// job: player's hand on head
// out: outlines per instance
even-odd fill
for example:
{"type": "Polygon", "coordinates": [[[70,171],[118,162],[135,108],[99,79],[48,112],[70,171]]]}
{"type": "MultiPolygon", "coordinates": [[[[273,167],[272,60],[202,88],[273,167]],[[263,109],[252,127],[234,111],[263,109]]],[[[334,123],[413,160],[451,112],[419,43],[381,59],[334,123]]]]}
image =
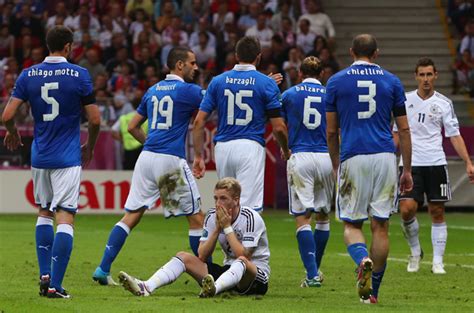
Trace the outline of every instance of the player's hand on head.
{"type": "Polygon", "coordinates": [[[280,73],[270,73],[268,76],[273,79],[276,83],[278,85],[282,83],[283,79],[283,75],[280,73]]]}
{"type": "Polygon", "coordinates": [[[82,165],[84,168],[88,166],[90,162],[93,158],[93,150],[86,144],[82,145],[81,147],[82,165]]]}
{"type": "Polygon", "coordinates": [[[4,139],[4,144],[8,150],[13,151],[17,149],[19,148],[17,147],[23,146],[23,144],[21,140],[21,136],[18,130],[16,130],[16,132],[11,133],[7,131],[7,132],[4,139]]]}
{"type": "Polygon", "coordinates": [[[193,162],[193,167],[192,171],[194,176],[198,179],[202,178],[204,176],[205,172],[205,163],[203,159],[201,158],[195,158],[193,162]]]}

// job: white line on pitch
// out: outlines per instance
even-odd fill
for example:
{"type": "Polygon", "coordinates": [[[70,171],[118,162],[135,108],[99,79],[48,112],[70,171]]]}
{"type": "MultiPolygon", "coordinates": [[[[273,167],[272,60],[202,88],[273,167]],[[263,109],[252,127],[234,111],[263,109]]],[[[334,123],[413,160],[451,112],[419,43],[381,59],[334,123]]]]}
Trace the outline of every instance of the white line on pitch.
{"type": "MultiPolygon", "coordinates": [[[[474,269],[474,265],[458,264],[444,263],[445,266],[452,267],[458,267],[465,268],[474,269]]],[[[407,259],[395,258],[389,257],[388,260],[391,261],[404,263],[408,263],[407,259]]],[[[343,256],[350,257],[350,255],[346,253],[338,253],[338,255],[343,256]]],[[[420,263],[430,265],[433,263],[426,261],[421,261],[420,263]]]]}
{"type": "MultiPolygon", "coordinates": [[[[448,231],[449,229],[466,230],[474,230],[474,226],[462,226],[450,225],[448,221],[447,223],[448,231]]],[[[429,224],[420,224],[421,227],[430,227],[433,225],[429,224]]]]}

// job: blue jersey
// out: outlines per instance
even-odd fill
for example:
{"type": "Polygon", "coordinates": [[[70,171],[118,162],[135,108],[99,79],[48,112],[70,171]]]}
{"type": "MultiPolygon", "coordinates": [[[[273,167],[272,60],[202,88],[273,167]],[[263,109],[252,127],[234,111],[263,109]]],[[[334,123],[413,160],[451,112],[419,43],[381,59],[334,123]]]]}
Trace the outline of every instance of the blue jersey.
{"type": "Polygon", "coordinates": [[[153,152],[177,156],[181,158],[185,158],[185,142],[191,117],[198,108],[202,98],[202,90],[198,85],[184,82],[184,80],[178,76],[170,74],[162,81],[149,88],[138,107],[137,112],[148,119],[148,135],[144,145],[143,150],[153,152]]]}
{"type": "Polygon", "coordinates": [[[218,114],[218,126],[214,141],[219,142],[223,142],[238,139],[247,139],[256,141],[262,145],[264,145],[265,124],[267,119],[266,112],[272,110],[281,110],[281,104],[279,99],[280,93],[278,87],[273,79],[255,70],[254,65],[236,65],[233,69],[213,78],[209,85],[205,96],[200,106],[200,110],[210,114],[213,110],[217,110],[218,114]]]}
{"type": "Polygon", "coordinates": [[[47,57],[44,62],[23,70],[16,82],[12,95],[14,97],[30,103],[32,114],[35,122],[34,129],[34,138],[31,153],[31,163],[33,167],[46,169],[63,168],[81,165],[80,130],[80,122],[82,106],[95,102],[91,78],[87,70],[79,66],[68,63],[64,57],[47,57]]]}
{"type": "Polygon", "coordinates": [[[337,112],[341,131],[341,162],[355,155],[389,152],[395,152],[391,129],[391,116],[395,107],[403,107],[406,100],[403,87],[399,79],[394,75],[375,64],[359,61],[331,77],[327,85],[325,101],[327,112],[337,112]]]}
{"type": "Polygon", "coordinates": [[[325,109],[323,101],[325,96],[325,88],[317,79],[309,78],[304,80],[301,84],[294,86],[283,93],[282,98],[283,109],[284,115],[288,125],[289,147],[293,153],[302,152],[328,152],[326,137],[326,122],[325,109]]]}

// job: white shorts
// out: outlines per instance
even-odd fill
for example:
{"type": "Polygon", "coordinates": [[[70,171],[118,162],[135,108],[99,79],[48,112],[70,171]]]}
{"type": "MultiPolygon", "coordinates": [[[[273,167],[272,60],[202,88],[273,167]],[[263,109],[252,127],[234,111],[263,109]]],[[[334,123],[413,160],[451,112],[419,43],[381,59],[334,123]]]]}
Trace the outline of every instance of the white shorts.
{"type": "Polygon", "coordinates": [[[171,155],[155,153],[147,151],[142,151],[136,163],[133,173],[130,191],[124,208],[129,211],[134,211],[144,207],[152,209],[159,197],[161,200],[161,204],[163,208],[165,217],[197,214],[200,210],[200,195],[196,183],[187,163],[184,159],[171,155]]]}
{"type": "Polygon", "coordinates": [[[31,168],[33,181],[35,202],[43,209],[48,209],[53,212],[59,208],[69,212],[76,213],[78,208],[79,195],[81,179],[81,166],[76,166],[72,167],[55,169],[45,169],[31,168]]]}
{"type": "Polygon", "coordinates": [[[328,153],[320,153],[300,152],[292,155],[288,161],[287,166],[287,172],[289,195],[289,212],[293,215],[303,215],[308,211],[330,213],[334,187],[334,178],[332,172],[332,165],[330,157],[328,153]]]}
{"type": "Polygon", "coordinates": [[[241,206],[246,206],[258,211],[263,210],[263,189],[264,185],[265,153],[265,148],[256,141],[244,139],[239,139],[226,142],[216,142],[215,149],[216,169],[218,178],[221,179],[225,177],[233,177],[238,180],[242,188],[241,197],[240,202],[241,206]]]}
{"type": "Polygon", "coordinates": [[[337,188],[336,208],[339,219],[350,222],[360,222],[366,220],[369,216],[380,219],[388,219],[394,211],[396,207],[397,179],[397,170],[395,153],[379,153],[378,154],[360,155],[355,156],[342,162],[339,168],[337,188]]]}

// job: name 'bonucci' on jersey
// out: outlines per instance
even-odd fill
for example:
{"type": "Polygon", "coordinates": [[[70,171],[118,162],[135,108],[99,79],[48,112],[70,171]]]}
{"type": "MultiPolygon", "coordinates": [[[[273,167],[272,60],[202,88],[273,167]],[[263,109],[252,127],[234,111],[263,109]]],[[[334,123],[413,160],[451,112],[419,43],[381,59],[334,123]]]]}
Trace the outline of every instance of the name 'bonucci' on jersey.
{"type": "MultiPolygon", "coordinates": [[[[459,124],[453,106],[452,101],[440,93],[435,91],[431,97],[425,100],[420,97],[416,90],[406,94],[407,101],[405,103],[411,135],[412,147],[412,166],[434,166],[447,164],[445,154],[442,145],[443,138],[442,133],[442,129],[444,126],[445,137],[451,137],[459,135],[459,124]]],[[[393,131],[397,131],[396,123],[393,131]]],[[[399,164],[402,165],[402,159],[399,164]]]]}

